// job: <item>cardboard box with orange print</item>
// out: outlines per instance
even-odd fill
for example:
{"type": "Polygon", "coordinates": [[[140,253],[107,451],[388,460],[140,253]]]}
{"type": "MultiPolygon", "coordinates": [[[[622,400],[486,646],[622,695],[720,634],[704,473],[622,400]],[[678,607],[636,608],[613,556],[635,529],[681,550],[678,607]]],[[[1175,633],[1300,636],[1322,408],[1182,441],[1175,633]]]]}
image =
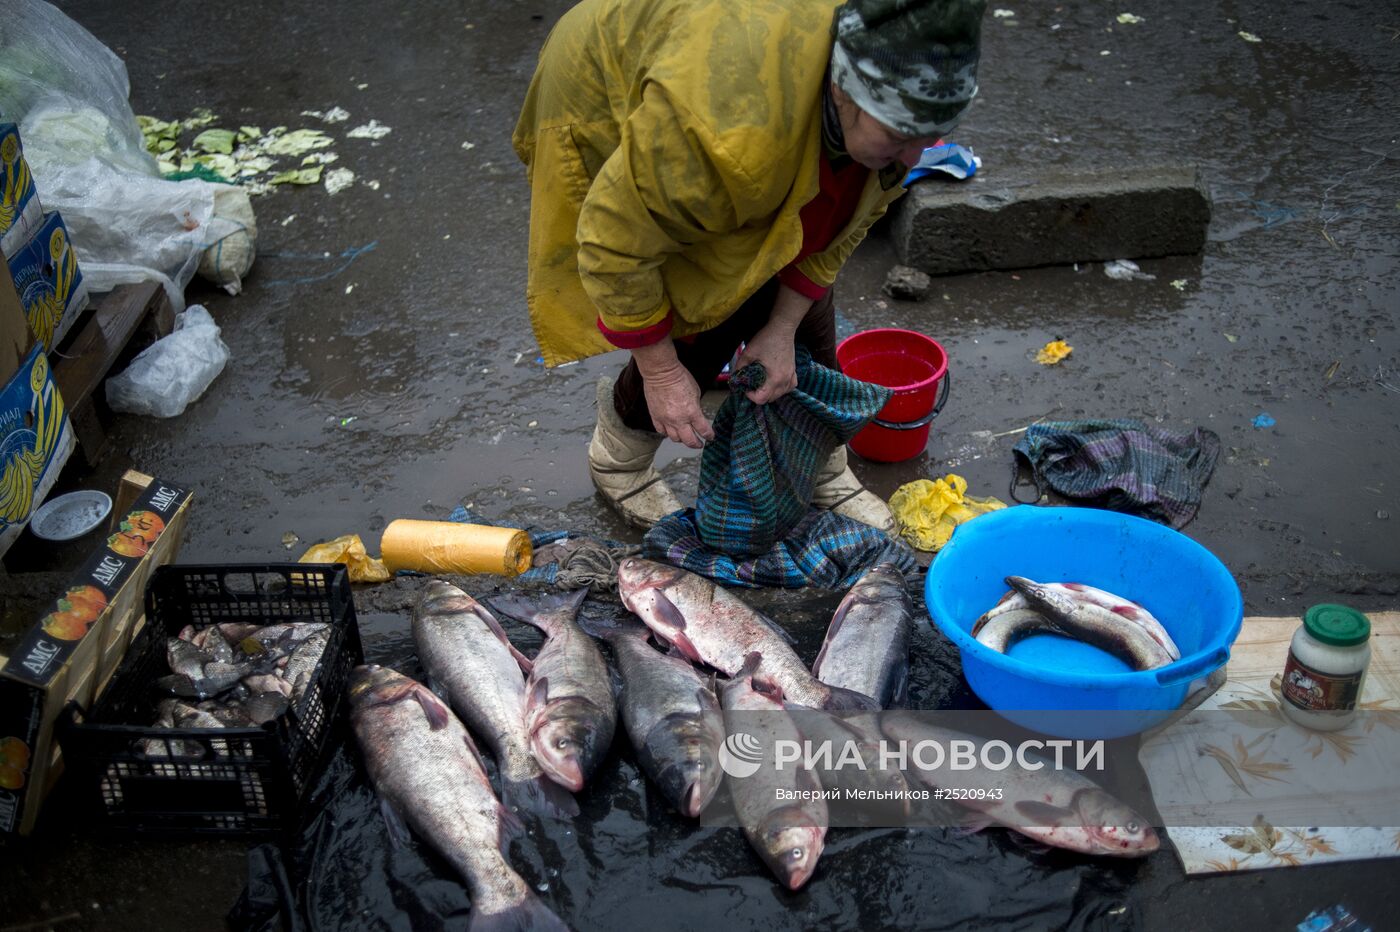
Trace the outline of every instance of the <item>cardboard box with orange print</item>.
{"type": "Polygon", "coordinates": [[[89,709],[115,671],[135,633],[144,623],[144,592],[152,570],[177,556],[192,496],[189,491],[159,479],[129,471],[118,490],[109,536],[60,594],[51,608],[19,642],[8,658],[0,657],[0,806],[0,834],[32,831],[41,804],[62,770],[62,757],[52,732],[61,709],[72,700],[89,709]]]}

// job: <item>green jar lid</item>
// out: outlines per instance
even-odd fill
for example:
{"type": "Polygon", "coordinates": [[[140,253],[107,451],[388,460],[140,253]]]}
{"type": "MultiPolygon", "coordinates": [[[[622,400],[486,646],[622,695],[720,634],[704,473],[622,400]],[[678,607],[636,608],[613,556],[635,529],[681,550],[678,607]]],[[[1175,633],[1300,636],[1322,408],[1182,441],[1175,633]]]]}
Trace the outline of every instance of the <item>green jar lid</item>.
{"type": "Polygon", "coordinates": [[[1363,643],[1369,639],[1371,633],[1369,620],[1365,614],[1348,606],[1337,604],[1319,604],[1311,607],[1305,612],[1304,621],[1306,629],[1311,636],[1324,643],[1337,646],[1350,646],[1363,643]]]}

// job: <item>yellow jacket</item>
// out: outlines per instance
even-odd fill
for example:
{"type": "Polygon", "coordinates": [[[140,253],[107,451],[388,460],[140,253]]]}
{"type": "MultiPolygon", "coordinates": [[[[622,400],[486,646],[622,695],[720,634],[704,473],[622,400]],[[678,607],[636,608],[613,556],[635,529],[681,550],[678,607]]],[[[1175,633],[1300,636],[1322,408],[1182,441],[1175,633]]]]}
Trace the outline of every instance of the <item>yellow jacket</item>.
{"type": "MultiPolygon", "coordinates": [[[[532,193],[527,297],[532,323],[547,366],[614,350],[596,327],[598,319],[614,331],[639,331],[672,316],[674,337],[713,328],[797,255],[803,239],[799,211],[818,191],[823,84],[832,45],[831,24],[837,0],[584,0],[561,17],[546,41],[513,136],[514,149],[526,165],[532,193]]],[[[853,218],[827,250],[805,258],[798,268],[814,283],[829,286],[856,245],[903,188],[882,189],[878,172],[871,172],[853,218]]]]}

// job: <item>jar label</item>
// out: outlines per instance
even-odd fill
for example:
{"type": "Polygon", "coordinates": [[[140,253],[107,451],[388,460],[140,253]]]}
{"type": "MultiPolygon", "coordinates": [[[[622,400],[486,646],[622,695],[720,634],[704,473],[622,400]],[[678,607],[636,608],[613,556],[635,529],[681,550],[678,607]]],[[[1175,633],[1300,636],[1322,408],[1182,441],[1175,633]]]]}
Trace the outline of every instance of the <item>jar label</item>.
{"type": "Polygon", "coordinates": [[[1349,711],[1357,707],[1364,671],[1348,674],[1335,675],[1321,672],[1305,665],[1290,651],[1281,683],[1281,692],[1284,699],[1298,709],[1310,711],[1349,711]]]}

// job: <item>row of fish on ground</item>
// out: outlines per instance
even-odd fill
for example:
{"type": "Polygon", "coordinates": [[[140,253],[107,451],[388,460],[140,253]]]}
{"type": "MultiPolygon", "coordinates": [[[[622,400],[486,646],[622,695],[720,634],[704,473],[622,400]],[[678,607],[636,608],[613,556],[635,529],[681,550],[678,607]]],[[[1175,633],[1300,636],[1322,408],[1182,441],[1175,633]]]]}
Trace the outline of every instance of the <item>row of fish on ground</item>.
{"type": "MultiPolygon", "coordinates": [[[[702,577],[662,564],[631,557],[618,566],[619,595],[632,616],[583,621],[578,613],[587,591],[530,601],[518,595],[493,598],[492,609],[542,630],[545,643],[532,659],[513,646],[493,612],[462,590],[437,579],[426,584],[414,608],[411,631],[432,689],[388,667],[369,665],[352,670],[349,688],[352,726],[392,835],[406,839],[409,825],[462,874],[473,902],[473,928],[564,928],[501,853],[521,829],[520,812],[565,819],[579,813],[576,798],[611,748],[618,709],[642,770],[682,815],[698,817],[720,789],[724,718],[751,711],[790,713],[765,716],[776,737],[855,740],[870,755],[882,737],[913,741],[971,737],[927,724],[916,713],[882,710],[904,703],[914,618],[904,577],[890,564],[871,569],[842,599],[811,670],[778,627],[735,595],[702,577]],[[615,698],[609,670],[594,637],[608,641],[623,684],[615,698]],[[500,778],[500,796],[492,788],[474,734],[495,760],[500,778]]],[[[1156,850],[1157,837],[1138,815],[1078,773],[1046,770],[998,777],[1002,799],[968,800],[981,824],[1003,824],[1046,843],[1091,853],[1133,856],[1156,850]]],[[[738,821],[752,847],[785,885],[795,891],[811,878],[823,849],[829,816],[820,793],[789,803],[778,790],[814,790],[824,778],[869,790],[907,787],[905,774],[872,767],[819,776],[800,768],[766,768],[750,779],[727,781],[738,821]]]]}

